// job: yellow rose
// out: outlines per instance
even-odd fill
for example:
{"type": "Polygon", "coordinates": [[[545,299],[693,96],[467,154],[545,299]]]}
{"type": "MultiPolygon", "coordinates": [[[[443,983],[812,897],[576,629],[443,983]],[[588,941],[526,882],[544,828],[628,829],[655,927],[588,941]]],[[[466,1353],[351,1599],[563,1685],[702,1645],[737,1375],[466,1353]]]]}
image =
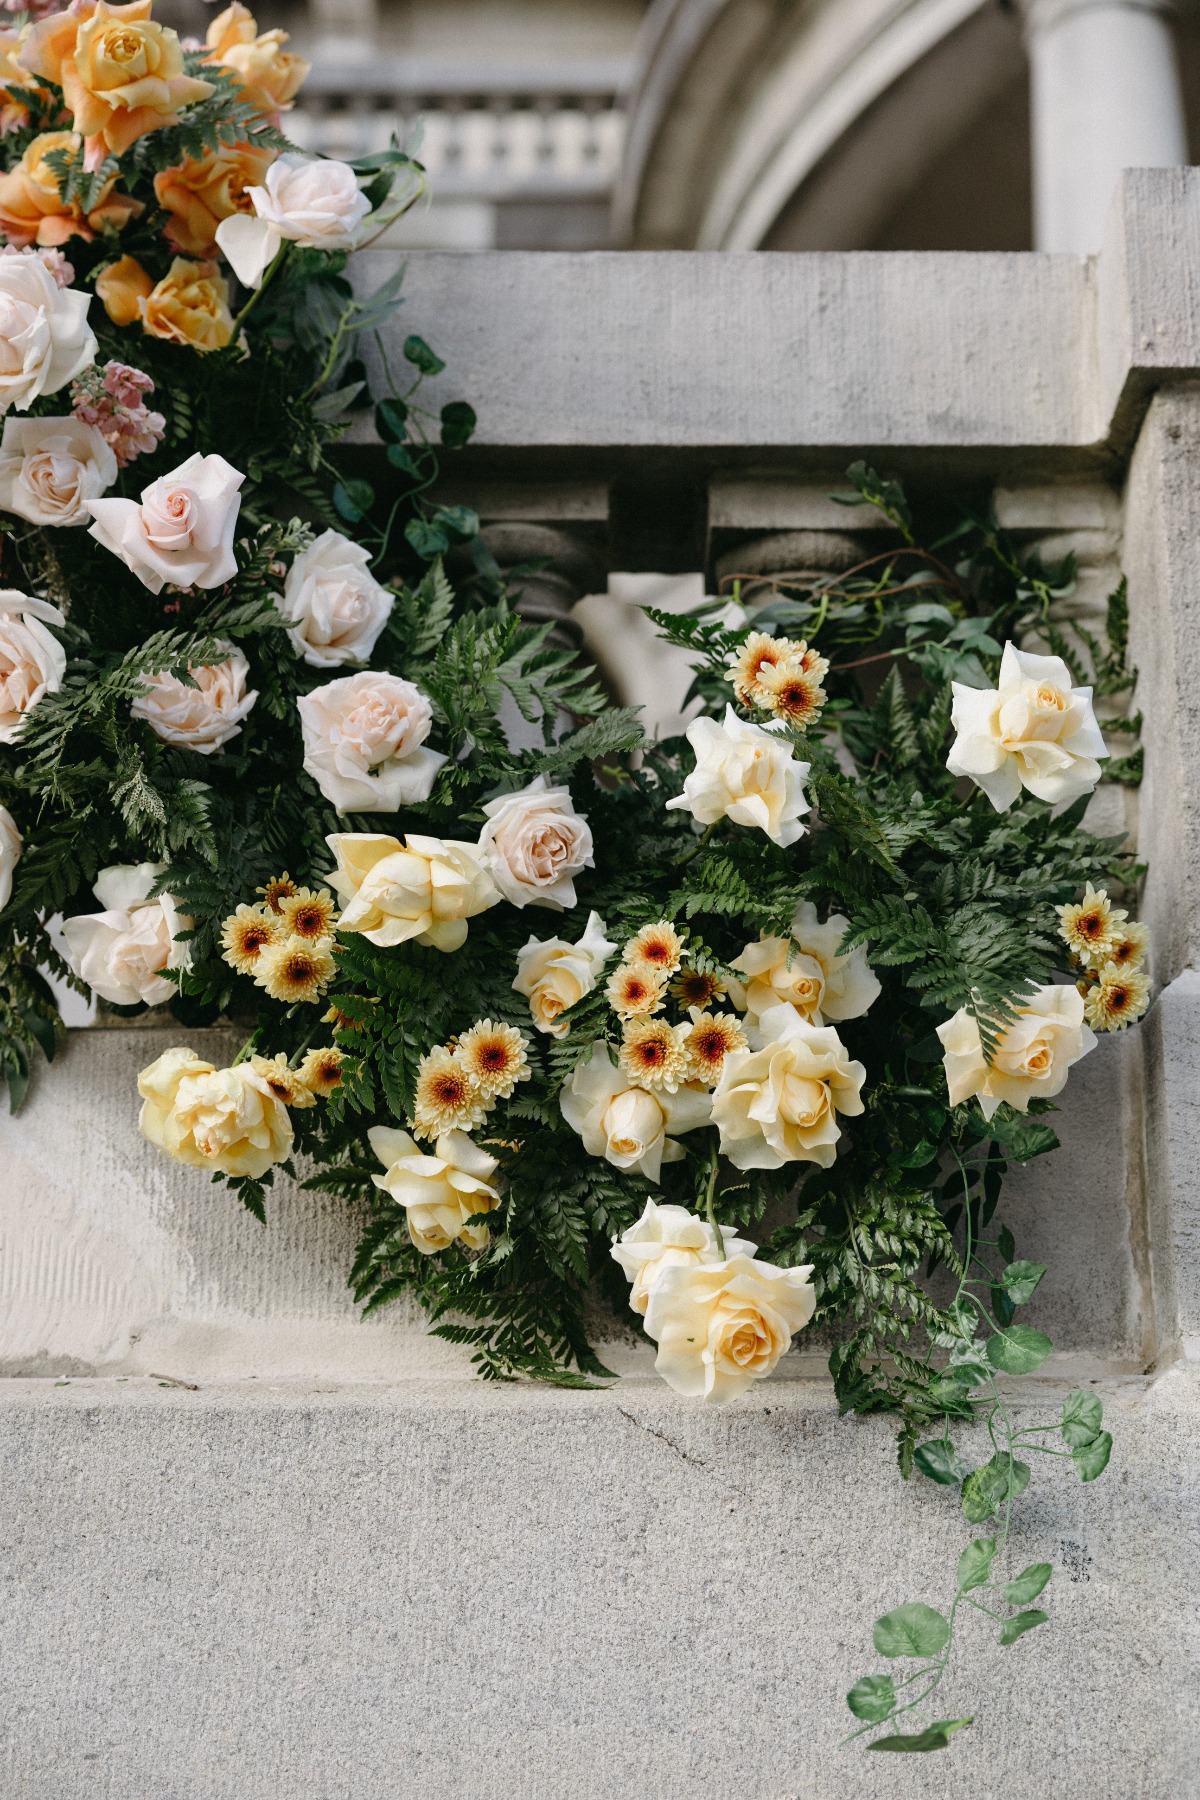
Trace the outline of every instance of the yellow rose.
{"type": "Polygon", "coordinates": [[[96,9],[95,0],[76,0],[70,8],[55,12],[33,24],[15,57],[21,69],[62,87],[65,61],[72,55],[81,25],[92,17],[96,9]]]}
{"type": "Polygon", "coordinates": [[[712,1225],[683,1206],[657,1203],[648,1198],[643,1214],[612,1246],[611,1254],[630,1282],[630,1306],[636,1313],[645,1314],[654,1283],[668,1267],[718,1264],[736,1255],[754,1256],[757,1246],[736,1236],[732,1229],[722,1230],[720,1247],[712,1225]]]}
{"type": "Polygon", "coordinates": [[[89,241],[108,225],[118,230],[143,209],[137,201],[125,196],[113,196],[116,175],[104,183],[92,209],[85,216],[77,199],[65,203],[60,195],[59,179],[47,158],[54,152],[65,151],[73,161],[82,153],[82,139],[76,131],[42,133],[30,143],[16,167],[0,176],[0,229],[13,247],[61,245],[74,235],[89,241]]]}
{"type": "Polygon", "coordinates": [[[232,338],[233,322],[228,305],[228,285],[215,264],[175,258],[168,273],[138,304],[144,330],[154,337],[188,345],[202,353],[224,348],[232,338]]]}
{"type": "Polygon", "coordinates": [[[841,1133],[836,1114],[857,1115],[865,1111],[860,1092],[866,1073],[863,1064],[851,1060],[835,1029],[810,1026],[786,1003],[766,1011],[757,1022],[762,1049],[737,1051],[727,1055],[712,1100],[712,1118],[719,1128],[722,1151],[738,1169],[776,1169],[790,1162],[812,1162],[824,1168],[832,1166],[841,1133]]]}
{"type": "Polygon", "coordinates": [[[687,809],[698,822],[709,826],[727,817],[734,823],[761,830],[776,844],[788,848],[806,832],[801,818],[811,807],[802,787],[811,765],[796,761],[790,742],[779,737],[778,732],[741,721],[728,705],[723,723],[705,716],[692,721],[685,734],[696,756],[696,766],[685,779],[683,793],[666,802],[666,810],[687,809]]]}
{"type": "Polygon", "coordinates": [[[1085,1002],[1075,985],[1048,985],[1037,989],[1001,1035],[990,1065],[985,1058],[976,1020],[965,1008],[936,1029],[944,1048],[944,1063],[951,1106],[978,1097],[984,1117],[990,1120],[1003,1101],[1024,1113],[1033,1097],[1055,1098],[1066,1085],[1069,1068],[1096,1045],[1095,1036],[1084,1021],[1085,1002]]]}
{"type": "Polygon", "coordinates": [[[145,1138],[177,1161],[230,1175],[260,1178],[270,1166],[287,1158],[294,1136],[288,1110],[272,1091],[268,1079],[248,1062],[220,1071],[184,1047],[165,1052],[138,1076],[138,1087],[144,1102],[138,1124],[145,1138]]]}
{"type": "Polygon", "coordinates": [[[215,231],[218,224],[228,217],[253,210],[245,188],[262,182],[277,153],[242,143],[230,146],[223,145],[198,160],[190,160],[156,175],[154,183],[156,198],[170,217],[165,232],[172,245],[184,255],[205,258],[216,255],[215,231]]]}
{"type": "Polygon", "coordinates": [[[346,833],[330,835],[326,840],[337,859],[337,870],[329,877],[342,905],[340,929],[359,932],[372,942],[385,948],[411,940],[451,953],[467,940],[467,921],[498,903],[501,895],[482,866],[475,846],[464,842],[409,835],[404,843],[385,834],[346,833]]]}
{"type": "Polygon", "coordinates": [[[310,70],[310,64],[300,56],[285,52],[282,47],[289,39],[289,34],[278,29],[259,34],[255,20],[247,8],[236,0],[207,28],[206,43],[210,53],[208,61],[230,70],[240,83],[242,100],[268,115],[291,109],[291,103],[310,70]]]}
{"type": "Polygon", "coordinates": [[[148,298],[154,287],[152,278],[140,263],[131,255],[125,255],[105,270],[97,279],[95,285],[96,291],[111,321],[118,326],[127,326],[139,320],[141,302],[148,298]]]}
{"type": "Polygon", "coordinates": [[[560,1091],[559,1102],[563,1118],[581,1137],[586,1154],[602,1157],[618,1169],[635,1171],[658,1183],[663,1163],[682,1160],[686,1152],[670,1133],[684,1133],[710,1123],[710,1095],[705,1091],[686,1083],[673,1094],[664,1092],[649,1093],[611,1064],[604,1041],[597,1040],[587,1060],[579,1063],[560,1091]]]}
{"type": "Polygon", "coordinates": [[[823,924],[819,923],[816,908],[810,901],[800,902],[793,919],[790,938],[766,937],[746,947],[730,966],[746,976],[745,1008],[753,1018],[773,1006],[785,1002],[814,1025],[852,1019],[865,1014],[881,991],[861,945],[844,955],[840,947],[849,928],[848,919],[835,913],[823,924]]]}
{"type": "Polygon", "coordinates": [[[518,953],[518,973],[511,986],[527,998],[535,1028],[561,1039],[567,1035],[571,1025],[561,1016],[595,988],[600,970],[617,947],[604,936],[604,926],[597,913],[591,912],[582,938],[574,945],[562,939],[539,940],[533,936],[518,953]]]}
{"type": "Polygon", "coordinates": [[[456,1238],[475,1250],[487,1247],[490,1236],[487,1224],[467,1224],[474,1215],[494,1210],[501,1197],[489,1181],[499,1164],[461,1131],[451,1130],[438,1137],[433,1155],[424,1153],[406,1131],[376,1126],[367,1133],[372,1149],[385,1166],[385,1175],[372,1177],[374,1184],[406,1208],[408,1227],[415,1248],[425,1255],[445,1250],[456,1238]]]}
{"type": "Polygon", "coordinates": [[[659,1344],[655,1369],[677,1393],[717,1403],[729,1400],[771,1372],[790,1345],[792,1335],[808,1323],[815,1308],[815,1292],[809,1281],[811,1266],[785,1268],[757,1261],[744,1254],[731,1254],[725,1262],[679,1264],[662,1269],[651,1287],[645,1321],[646,1333],[659,1344]]]}
{"type": "Polygon", "coordinates": [[[77,130],[89,141],[92,152],[122,155],[141,137],[175,122],[182,108],[207,98],[215,90],[212,83],[184,75],[182,50],[176,33],[150,19],[152,0],[132,0],[126,5],[111,6],[100,0],[90,16],[79,22],[73,46],[61,59],[61,86],[77,130]]]}

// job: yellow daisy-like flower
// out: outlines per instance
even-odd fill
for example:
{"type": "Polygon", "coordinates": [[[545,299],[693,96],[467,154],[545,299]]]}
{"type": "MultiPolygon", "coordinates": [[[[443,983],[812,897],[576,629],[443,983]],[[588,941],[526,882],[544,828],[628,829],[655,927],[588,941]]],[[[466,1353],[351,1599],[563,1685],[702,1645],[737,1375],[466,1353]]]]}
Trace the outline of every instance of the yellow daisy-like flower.
{"type": "Polygon", "coordinates": [[[1099,980],[1085,993],[1085,1011],[1088,1023],[1097,1031],[1116,1031],[1124,1028],[1141,1017],[1148,1008],[1150,997],[1150,983],[1145,973],[1127,967],[1123,969],[1108,961],[1099,972],[1099,980]]]}
{"type": "Polygon", "coordinates": [[[683,969],[671,984],[670,992],[684,1007],[704,1009],[717,1001],[725,999],[727,991],[725,985],[716,975],[692,969],[683,969]]]}
{"type": "Polygon", "coordinates": [[[456,1055],[474,1079],[482,1095],[487,1099],[508,1098],[518,1082],[528,1078],[530,1072],[527,1054],[529,1040],[519,1029],[484,1018],[459,1038],[456,1055]]]}
{"type": "Polygon", "coordinates": [[[451,1130],[470,1131],[483,1123],[486,1108],[484,1099],[472,1074],[461,1059],[444,1046],[439,1046],[422,1058],[418,1070],[412,1126],[415,1135],[432,1140],[451,1130]]]}
{"type": "Polygon", "coordinates": [[[303,1109],[315,1105],[315,1094],[305,1085],[299,1072],[291,1068],[286,1054],[281,1052],[272,1058],[254,1055],[250,1059],[251,1067],[264,1078],[272,1094],[286,1106],[303,1109]]]}
{"type": "Polygon", "coordinates": [[[263,907],[242,904],[224,921],[221,940],[223,957],[238,973],[257,977],[262,952],[281,941],[285,933],[281,922],[263,907]]]}
{"type": "Polygon", "coordinates": [[[303,886],[280,900],[278,911],[288,931],[302,938],[315,941],[330,935],[337,916],[336,904],[331,893],[324,889],[312,890],[303,886]]]}
{"type": "Polygon", "coordinates": [[[625,964],[647,964],[666,976],[672,974],[679,968],[684,946],[683,938],[672,924],[664,919],[645,926],[625,944],[622,959],[625,964]]]}
{"type": "Polygon", "coordinates": [[[789,658],[782,663],[763,668],[759,686],[758,704],[796,728],[808,728],[818,719],[827,697],[818,675],[803,668],[798,660],[789,658]]]}
{"type": "Polygon", "coordinates": [[[688,1060],[688,1077],[714,1087],[721,1076],[726,1056],[733,1052],[747,1047],[747,1039],[738,1021],[729,1014],[713,1014],[692,1008],[692,1023],[687,1033],[685,1044],[688,1060]]]}
{"type": "Polygon", "coordinates": [[[666,1020],[650,1018],[631,1019],[624,1027],[622,1048],[619,1054],[619,1065],[632,1082],[649,1089],[660,1088],[673,1094],[687,1075],[689,1061],[686,1046],[689,1028],[686,1024],[672,1027],[666,1020]]]}
{"type": "Polygon", "coordinates": [[[659,1012],[664,1004],[665,975],[649,964],[635,963],[617,967],[607,982],[605,992],[610,1005],[620,1018],[625,1019],[659,1012]]]}
{"type": "Polygon", "coordinates": [[[288,935],[268,948],[261,956],[255,971],[256,980],[272,998],[289,1004],[318,999],[336,972],[330,939],[323,939],[314,943],[294,935],[288,935]]]}
{"type": "Polygon", "coordinates": [[[1127,919],[1127,911],[1112,908],[1105,889],[1095,890],[1089,881],[1082,902],[1055,907],[1060,920],[1059,935],[1072,951],[1087,967],[1099,967],[1109,960],[1113,941],[1118,929],[1127,919]]]}
{"type": "Polygon", "coordinates": [[[263,899],[265,904],[276,914],[280,913],[282,900],[297,893],[297,886],[286,872],[280,876],[272,879],[256,891],[263,899]]]}
{"type": "Polygon", "coordinates": [[[1126,971],[1141,968],[1149,948],[1149,929],[1140,921],[1131,921],[1115,927],[1107,961],[1126,971]]]}
{"type": "Polygon", "coordinates": [[[296,1073],[299,1080],[314,1095],[328,1095],[340,1086],[342,1079],[341,1066],[344,1060],[344,1053],[332,1045],[308,1050],[296,1073]]]}
{"type": "Polygon", "coordinates": [[[733,687],[737,698],[744,707],[758,705],[759,686],[764,669],[784,663],[797,647],[791,640],[775,638],[766,633],[751,631],[740,649],[729,657],[729,671],[726,677],[733,687]]]}

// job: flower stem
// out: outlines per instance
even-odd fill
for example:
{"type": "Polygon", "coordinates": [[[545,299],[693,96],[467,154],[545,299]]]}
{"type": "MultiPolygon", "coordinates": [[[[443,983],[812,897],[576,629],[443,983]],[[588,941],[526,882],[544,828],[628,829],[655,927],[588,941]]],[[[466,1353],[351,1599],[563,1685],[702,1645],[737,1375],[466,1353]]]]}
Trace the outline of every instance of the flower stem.
{"type": "Polygon", "coordinates": [[[714,1205],[716,1182],[718,1170],[718,1150],[714,1144],[710,1153],[710,1161],[705,1198],[705,1210],[707,1219],[714,1232],[719,1259],[725,1261],[725,1247],[721,1228],[716,1218],[714,1205]]]}

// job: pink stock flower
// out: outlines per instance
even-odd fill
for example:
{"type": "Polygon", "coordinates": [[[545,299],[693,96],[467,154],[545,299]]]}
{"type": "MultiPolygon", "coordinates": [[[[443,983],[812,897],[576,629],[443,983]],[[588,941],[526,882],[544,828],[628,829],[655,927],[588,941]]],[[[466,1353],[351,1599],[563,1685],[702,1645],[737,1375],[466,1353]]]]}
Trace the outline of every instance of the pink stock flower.
{"type": "Polygon", "coordinates": [[[127,466],[140,455],[152,453],[162,440],[166,421],[162,415],[147,408],[144,398],[155,391],[154,380],[142,371],[111,359],[102,369],[92,366],[72,384],[73,411],[76,417],[99,431],[112,450],[120,467],[127,466]]]}
{"type": "MultiPolygon", "coordinates": [[[[60,288],[69,288],[74,282],[75,270],[73,265],[60,250],[53,248],[36,248],[34,252],[60,288]]],[[[16,256],[28,253],[12,244],[5,244],[0,250],[0,256],[16,256]]]]}

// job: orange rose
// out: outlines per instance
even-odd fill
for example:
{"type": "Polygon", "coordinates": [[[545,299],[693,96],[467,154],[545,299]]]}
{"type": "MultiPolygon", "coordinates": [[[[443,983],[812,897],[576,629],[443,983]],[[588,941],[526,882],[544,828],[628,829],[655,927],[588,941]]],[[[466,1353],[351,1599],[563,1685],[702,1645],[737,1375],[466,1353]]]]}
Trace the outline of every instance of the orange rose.
{"type": "Polygon", "coordinates": [[[228,306],[228,286],[215,264],[175,258],[168,274],[138,304],[144,330],[155,337],[187,345],[202,353],[225,347],[231,339],[233,323],[228,306]]]}
{"type": "Polygon", "coordinates": [[[181,108],[210,96],[213,84],[184,75],[182,52],[177,33],[150,20],[151,0],[130,0],[129,4],[113,6],[98,0],[92,15],[78,24],[74,47],[61,59],[61,84],[76,127],[88,141],[89,156],[94,162],[106,152],[122,155],[138,139],[176,121],[181,108]]]}
{"type": "Polygon", "coordinates": [[[292,100],[309,72],[310,64],[302,57],[285,52],[282,47],[289,39],[289,34],[277,29],[259,35],[254,17],[239,0],[235,1],[209,26],[205,41],[211,54],[207,60],[232,71],[242,89],[241,98],[268,116],[290,108],[292,100]]]}
{"type": "Polygon", "coordinates": [[[130,255],[124,255],[101,274],[95,282],[96,291],[111,321],[118,326],[127,326],[139,320],[141,303],[149,297],[155,287],[151,277],[138,261],[130,255]]]}
{"type": "Polygon", "coordinates": [[[95,10],[95,0],[77,0],[70,10],[56,12],[33,25],[18,58],[22,69],[62,87],[65,61],[73,54],[80,26],[92,17],[95,10]]]}
{"type": "Polygon", "coordinates": [[[202,257],[215,256],[215,233],[218,223],[236,213],[252,211],[245,187],[261,183],[277,152],[242,144],[220,147],[201,158],[161,172],[155,178],[155,194],[161,206],[171,217],[165,232],[173,246],[186,255],[202,257]]]}
{"type": "Polygon", "coordinates": [[[10,245],[21,249],[33,244],[56,247],[75,235],[89,241],[108,224],[119,229],[142,210],[140,204],[126,196],[114,196],[115,175],[104,184],[91,211],[85,215],[77,198],[65,203],[61,196],[58,178],[47,157],[55,151],[64,151],[75,161],[82,153],[82,140],[77,132],[63,131],[41,134],[29,145],[16,168],[0,176],[0,227],[10,245]]]}

